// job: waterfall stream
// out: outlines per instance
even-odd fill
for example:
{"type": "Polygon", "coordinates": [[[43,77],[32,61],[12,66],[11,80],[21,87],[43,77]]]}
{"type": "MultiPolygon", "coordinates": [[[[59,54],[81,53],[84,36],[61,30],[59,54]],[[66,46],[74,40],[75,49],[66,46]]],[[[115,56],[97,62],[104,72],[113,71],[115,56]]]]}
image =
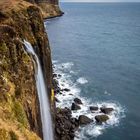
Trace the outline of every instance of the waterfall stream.
{"type": "Polygon", "coordinates": [[[48,95],[45,84],[43,74],[40,63],[38,57],[35,52],[33,48],[30,43],[24,40],[24,44],[27,52],[33,56],[34,57],[37,64],[36,82],[36,83],[38,94],[40,105],[41,118],[42,122],[43,136],[43,140],[52,140],[54,139],[53,136],[52,122],[51,118],[49,102],[48,97],[48,95]]]}

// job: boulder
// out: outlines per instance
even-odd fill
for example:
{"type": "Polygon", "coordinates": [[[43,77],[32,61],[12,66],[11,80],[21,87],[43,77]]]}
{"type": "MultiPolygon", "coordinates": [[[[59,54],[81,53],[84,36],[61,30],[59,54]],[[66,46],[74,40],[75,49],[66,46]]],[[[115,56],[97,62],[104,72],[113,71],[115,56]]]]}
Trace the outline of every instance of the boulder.
{"type": "Polygon", "coordinates": [[[60,103],[60,99],[59,101],[58,98],[55,97],[55,101],[59,103],[60,103]]]}
{"type": "Polygon", "coordinates": [[[101,112],[102,112],[106,114],[112,113],[111,112],[115,109],[111,108],[108,108],[102,107],[100,108],[101,112]]]}
{"type": "Polygon", "coordinates": [[[53,76],[54,78],[57,77],[57,74],[54,73],[53,76]]]}
{"type": "Polygon", "coordinates": [[[58,77],[61,77],[61,74],[58,74],[58,77]]]}
{"type": "Polygon", "coordinates": [[[55,95],[56,94],[60,93],[60,89],[58,88],[54,90],[55,95]]]}
{"type": "Polygon", "coordinates": [[[83,104],[81,100],[82,99],[76,98],[75,97],[74,102],[77,104],[83,104]]]}
{"type": "Polygon", "coordinates": [[[53,76],[54,78],[59,77],[60,79],[61,75],[59,74],[54,73],[53,76]]]}
{"type": "Polygon", "coordinates": [[[82,108],[78,105],[74,103],[72,103],[71,110],[78,110],[82,108]]]}
{"type": "Polygon", "coordinates": [[[80,115],[78,119],[79,121],[79,125],[85,125],[91,123],[93,120],[84,115],[80,115]]]}
{"type": "Polygon", "coordinates": [[[97,115],[96,117],[95,115],[95,120],[99,123],[105,122],[110,118],[106,115],[97,115]]]}
{"type": "Polygon", "coordinates": [[[93,111],[97,111],[98,109],[98,107],[94,106],[90,106],[90,110],[93,111]]]}
{"type": "Polygon", "coordinates": [[[64,91],[69,92],[71,90],[67,88],[61,90],[64,91]]]}
{"type": "Polygon", "coordinates": [[[75,135],[74,134],[74,133],[77,128],[76,124],[77,120],[76,118],[72,118],[71,114],[71,110],[68,108],[63,108],[65,109],[60,108],[56,108],[55,119],[55,127],[56,139],[59,140],[57,139],[66,140],[73,140],[75,135]]]}
{"type": "Polygon", "coordinates": [[[79,126],[79,120],[76,118],[71,118],[71,123],[75,125],[75,127],[79,126]]]}
{"type": "Polygon", "coordinates": [[[63,109],[63,110],[62,114],[65,115],[69,116],[70,117],[71,117],[71,113],[72,114],[70,109],[66,107],[63,109]]]}

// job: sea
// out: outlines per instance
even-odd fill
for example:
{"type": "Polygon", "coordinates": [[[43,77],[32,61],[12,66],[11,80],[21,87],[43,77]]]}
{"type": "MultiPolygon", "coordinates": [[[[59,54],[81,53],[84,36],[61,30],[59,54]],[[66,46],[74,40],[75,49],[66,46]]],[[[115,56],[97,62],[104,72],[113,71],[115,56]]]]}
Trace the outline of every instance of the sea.
{"type": "Polygon", "coordinates": [[[66,13],[61,17],[47,20],[44,22],[49,38],[54,68],[55,73],[60,74],[60,77],[56,78],[59,82],[59,86],[62,88],[67,88],[71,90],[67,92],[63,92],[63,94],[56,95],[61,102],[56,104],[59,107],[68,107],[70,108],[74,98],[79,97],[82,101],[81,110],[75,111],[72,112],[73,117],[77,117],[82,114],[87,116],[94,120],[94,122],[88,125],[79,127],[75,134],[75,140],[140,140],[140,3],[60,3],[60,8],[66,13]],[[92,113],[89,109],[90,106],[107,107],[111,107],[115,110],[109,114],[109,120],[105,123],[101,124],[97,124],[94,117],[103,113],[99,110],[92,113]]]}

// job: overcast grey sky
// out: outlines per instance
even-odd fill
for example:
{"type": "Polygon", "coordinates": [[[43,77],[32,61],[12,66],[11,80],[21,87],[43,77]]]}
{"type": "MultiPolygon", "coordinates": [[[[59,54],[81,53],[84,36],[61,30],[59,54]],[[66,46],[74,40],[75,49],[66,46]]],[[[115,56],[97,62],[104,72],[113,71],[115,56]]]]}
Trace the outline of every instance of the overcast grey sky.
{"type": "Polygon", "coordinates": [[[140,0],[59,0],[62,2],[140,2],[140,0]]]}

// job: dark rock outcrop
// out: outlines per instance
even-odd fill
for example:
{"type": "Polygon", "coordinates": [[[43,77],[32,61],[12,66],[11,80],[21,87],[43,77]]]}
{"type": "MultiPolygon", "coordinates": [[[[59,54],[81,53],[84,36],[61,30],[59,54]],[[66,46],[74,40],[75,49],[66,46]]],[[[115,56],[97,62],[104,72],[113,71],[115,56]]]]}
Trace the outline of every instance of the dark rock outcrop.
{"type": "Polygon", "coordinates": [[[60,102],[60,100],[58,100],[55,96],[55,101],[58,102],[60,102]]]}
{"type": "Polygon", "coordinates": [[[79,125],[86,125],[92,122],[93,122],[93,120],[84,115],[80,115],[78,119],[79,121],[79,125]]]}
{"type": "Polygon", "coordinates": [[[75,97],[74,102],[77,104],[83,104],[81,100],[82,99],[76,98],[75,97]]]}
{"type": "Polygon", "coordinates": [[[74,103],[72,103],[71,110],[78,110],[82,108],[78,105],[74,103]]]}
{"type": "Polygon", "coordinates": [[[93,111],[97,111],[98,109],[98,107],[94,106],[90,106],[90,110],[93,111]]]}
{"type": "Polygon", "coordinates": [[[115,109],[111,108],[108,108],[102,107],[100,108],[101,112],[102,112],[106,114],[112,113],[111,112],[115,109]]]}
{"type": "Polygon", "coordinates": [[[60,91],[70,92],[69,91],[71,90],[67,88],[65,88],[60,91]]]}
{"type": "Polygon", "coordinates": [[[56,123],[55,130],[56,135],[55,139],[58,140],[73,140],[75,135],[74,133],[78,126],[78,120],[74,118],[72,118],[71,114],[71,110],[67,108],[62,109],[58,108],[56,110],[56,114],[55,125],[56,123]]]}
{"type": "Polygon", "coordinates": [[[106,115],[97,115],[96,117],[95,115],[95,120],[99,123],[107,122],[106,121],[110,118],[106,115]]]}

